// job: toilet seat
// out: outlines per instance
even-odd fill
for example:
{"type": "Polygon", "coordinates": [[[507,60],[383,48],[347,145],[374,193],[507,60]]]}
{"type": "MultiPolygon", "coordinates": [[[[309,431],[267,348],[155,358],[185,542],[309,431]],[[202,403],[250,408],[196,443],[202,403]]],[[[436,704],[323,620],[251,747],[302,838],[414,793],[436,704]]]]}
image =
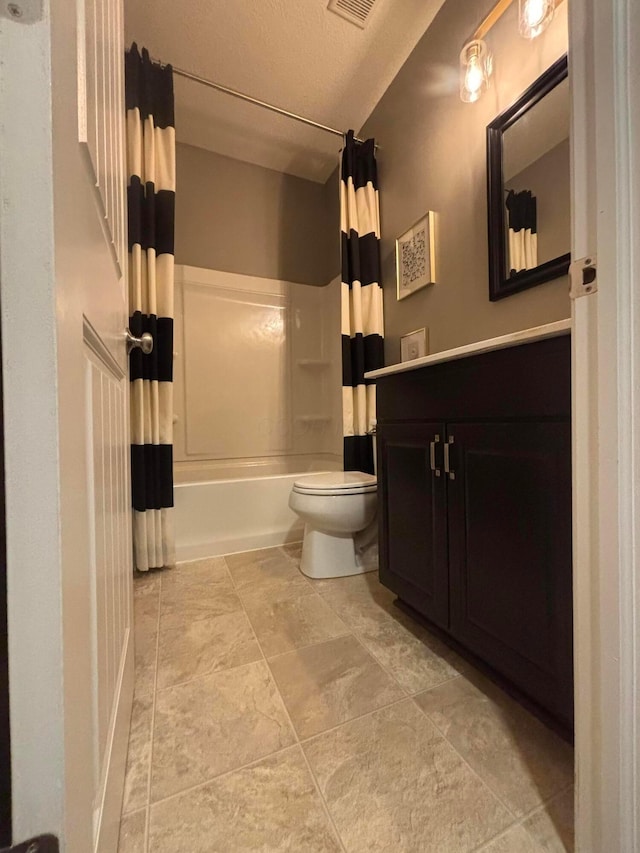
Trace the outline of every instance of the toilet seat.
{"type": "Polygon", "coordinates": [[[302,476],[293,483],[293,491],[299,494],[337,496],[341,495],[370,493],[377,491],[377,480],[375,476],[363,472],[349,471],[336,471],[302,476]]]}

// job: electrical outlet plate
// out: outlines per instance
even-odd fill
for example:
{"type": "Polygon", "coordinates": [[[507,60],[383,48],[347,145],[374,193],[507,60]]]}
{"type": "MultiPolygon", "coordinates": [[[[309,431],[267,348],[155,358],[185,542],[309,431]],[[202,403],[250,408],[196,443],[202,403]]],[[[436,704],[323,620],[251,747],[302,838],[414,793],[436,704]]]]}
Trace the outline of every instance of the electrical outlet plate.
{"type": "Polygon", "coordinates": [[[41,21],[43,17],[43,0],[0,0],[0,18],[4,18],[22,24],[32,24],[41,21]]]}

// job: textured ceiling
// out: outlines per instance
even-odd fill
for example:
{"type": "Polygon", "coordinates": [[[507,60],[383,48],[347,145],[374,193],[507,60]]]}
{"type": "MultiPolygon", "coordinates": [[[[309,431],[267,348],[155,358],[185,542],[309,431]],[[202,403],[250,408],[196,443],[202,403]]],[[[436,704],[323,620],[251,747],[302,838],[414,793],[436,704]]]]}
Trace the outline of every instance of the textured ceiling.
{"type": "MultiPolygon", "coordinates": [[[[125,0],[126,40],[147,47],[153,57],[338,129],[360,129],[445,0],[377,0],[364,31],[327,10],[325,0],[125,0]]],[[[177,140],[315,181],[324,182],[336,165],[341,139],[175,76],[177,140]]]]}

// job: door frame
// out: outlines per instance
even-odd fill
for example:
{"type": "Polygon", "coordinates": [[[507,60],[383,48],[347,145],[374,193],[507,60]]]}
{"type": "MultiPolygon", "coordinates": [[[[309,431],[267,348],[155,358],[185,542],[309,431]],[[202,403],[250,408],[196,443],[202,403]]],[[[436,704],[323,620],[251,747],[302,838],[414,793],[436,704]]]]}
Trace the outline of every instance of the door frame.
{"type": "Polygon", "coordinates": [[[569,25],[572,101],[572,170],[573,258],[597,256],[597,292],[573,301],[573,477],[575,697],[576,705],[576,849],[587,853],[640,851],[640,520],[637,503],[640,498],[640,180],[640,4],[635,0],[571,0],[569,25]]]}
{"type": "MultiPolygon", "coordinates": [[[[577,849],[589,853],[640,850],[640,570],[640,516],[636,507],[640,478],[640,389],[633,384],[640,373],[640,288],[640,252],[640,192],[640,4],[635,0],[570,0],[570,51],[573,115],[573,257],[598,256],[598,293],[573,303],[574,602],[576,663],[577,849]]],[[[7,530],[9,637],[12,670],[23,674],[12,682],[13,812],[16,833],[61,829],[65,801],[58,781],[65,776],[59,734],[62,714],[60,667],[62,657],[59,603],[60,538],[56,459],[59,433],[55,406],[55,304],[49,211],[41,201],[43,192],[52,197],[49,85],[50,22],[46,19],[22,29],[23,39],[10,38],[15,22],[0,22],[0,47],[5,67],[21,80],[19,91],[0,80],[0,104],[24,120],[4,123],[0,137],[0,181],[3,197],[21,200],[21,221],[30,221],[29,234],[22,231],[15,217],[0,215],[3,363],[5,373],[7,530]],[[48,565],[51,570],[31,580],[18,570],[23,565],[48,565]],[[38,537],[23,519],[37,515],[38,537]],[[27,191],[37,182],[41,196],[27,191]],[[40,702],[29,689],[35,682],[40,702]],[[29,596],[37,582],[37,597],[29,596]]]]}

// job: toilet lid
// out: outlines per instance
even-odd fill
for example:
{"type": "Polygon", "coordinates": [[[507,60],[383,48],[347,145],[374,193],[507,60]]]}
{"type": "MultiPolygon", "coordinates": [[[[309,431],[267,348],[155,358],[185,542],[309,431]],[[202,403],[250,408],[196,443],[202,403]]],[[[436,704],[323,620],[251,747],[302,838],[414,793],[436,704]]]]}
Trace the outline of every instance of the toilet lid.
{"type": "Polygon", "coordinates": [[[371,492],[377,489],[377,480],[375,476],[366,473],[353,471],[334,471],[302,476],[294,481],[294,490],[308,493],[341,494],[359,492],[371,492]]]}

